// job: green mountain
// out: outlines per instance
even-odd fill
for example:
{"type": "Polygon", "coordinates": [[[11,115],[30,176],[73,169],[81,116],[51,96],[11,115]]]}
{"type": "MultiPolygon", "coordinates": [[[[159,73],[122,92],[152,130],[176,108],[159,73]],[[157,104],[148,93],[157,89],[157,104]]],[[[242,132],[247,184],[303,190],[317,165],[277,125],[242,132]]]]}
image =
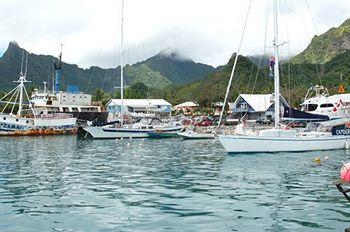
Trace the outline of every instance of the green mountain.
{"type": "MultiPolygon", "coordinates": [[[[298,107],[306,93],[308,88],[313,85],[320,84],[325,86],[329,89],[331,93],[336,93],[340,84],[344,84],[347,91],[350,92],[350,50],[336,56],[328,62],[318,67],[313,64],[308,63],[298,64],[285,63],[280,66],[280,78],[281,92],[288,102],[294,107],[298,107]],[[341,82],[340,75],[343,75],[343,82],[341,82]]],[[[186,85],[172,89],[170,93],[166,96],[170,102],[177,103],[189,100],[198,102],[201,106],[209,106],[215,102],[222,102],[224,98],[230,75],[232,68],[235,55],[233,55],[227,64],[219,68],[205,79],[191,83],[190,85],[186,85]]],[[[229,97],[229,101],[234,101],[239,93],[273,93],[273,79],[269,77],[269,67],[263,67],[260,68],[247,58],[242,56],[239,56],[235,74],[233,80],[229,97]]]]}
{"type": "Polygon", "coordinates": [[[292,63],[300,64],[301,63],[314,63],[323,64],[331,60],[338,55],[350,50],[350,17],[338,27],[329,29],[327,32],[319,36],[314,36],[309,45],[305,50],[291,60],[292,63]]]}
{"type": "MultiPolygon", "coordinates": [[[[215,69],[210,66],[194,62],[188,59],[180,59],[178,55],[174,54],[167,56],[161,53],[142,62],[132,65],[125,65],[124,80],[125,85],[130,85],[141,82],[152,88],[161,89],[173,85],[186,84],[204,78],[215,69]]],[[[80,68],[74,64],[62,63],[62,72],[61,89],[65,90],[68,85],[75,85],[79,87],[81,91],[92,92],[97,89],[101,89],[109,92],[114,91],[114,86],[119,86],[120,80],[120,67],[105,69],[99,67],[93,66],[87,69],[80,68]]],[[[0,90],[8,90],[14,87],[13,81],[17,79],[20,71],[22,56],[25,50],[19,47],[16,42],[11,42],[7,50],[0,59],[0,81],[1,83],[0,90]]],[[[43,81],[48,82],[52,87],[53,67],[52,62],[56,59],[52,56],[42,55],[37,55],[30,53],[28,63],[28,70],[27,79],[31,81],[31,86],[36,87],[41,86],[43,81]]]]}
{"type": "Polygon", "coordinates": [[[211,66],[199,63],[195,63],[195,62],[187,58],[182,57],[176,53],[172,52],[173,53],[161,52],[156,55],[140,63],[135,64],[135,68],[142,65],[145,65],[151,69],[158,72],[162,75],[168,78],[172,83],[179,84],[186,84],[201,79],[214,71],[214,68],[211,66]]]}

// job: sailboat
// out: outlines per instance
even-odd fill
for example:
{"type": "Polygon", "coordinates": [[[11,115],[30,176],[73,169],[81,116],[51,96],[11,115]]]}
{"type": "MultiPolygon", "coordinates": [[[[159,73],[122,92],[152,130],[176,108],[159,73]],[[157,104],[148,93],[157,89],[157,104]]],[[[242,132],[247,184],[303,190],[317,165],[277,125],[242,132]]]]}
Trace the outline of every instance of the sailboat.
{"type": "Polygon", "coordinates": [[[176,122],[165,123],[161,122],[158,118],[154,118],[150,117],[144,118],[139,122],[134,124],[125,124],[124,122],[125,112],[124,98],[123,91],[124,93],[123,68],[123,35],[124,29],[123,25],[124,17],[124,0],[122,0],[121,15],[121,55],[120,53],[121,62],[120,66],[121,66],[120,72],[121,78],[120,82],[121,98],[121,104],[120,121],[114,124],[97,127],[98,126],[90,126],[82,128],[95,139],[107,139],[130,138],[146,138],[150,137],[150,133],[175,133],[180,132],[183,128],[183,126],[176,122]]]}
{"type": "Polygon", "coordinates": [[[2,98],[0,102],[5,104],[0,114],[0,136],[10,136],[33,135],[48,135],[71,134],[77,133],[76,118],[69,114],[58,113],[46,114],[47,113],[36,114],[31,104],[24,104],[25,101],[29,102],[29,97],[24,84],[31,81],[26,81],[28,58],[28,54],[27,54],[25,71],[23,72],[23,55],[20,75],[18,81],[13,81],[19,84],[2,98]],[[19,109],[14,114],[15,108],[19,109]],[[24,106],[28,106],[28,109],[24,109],[24,106]]]}
{"type": "Polygon", "coordinates": [[[278,5],[277,0],[274,0],[274,43],[273,43],[275,63],[274,64],[274,128],[257,131],[253,134],[247,135],[218,135],[218,139],[228,153],[245,153],[268,152],[310,151],[321,150],[342,149],[350,147],[350,118],[346,118],[309,124],[304,130],[299,130],[282,126],[280,122],[280,101],[279,78],[279,64],[278,60],[279,56],[278,27],[277,9],[278,5]]]}

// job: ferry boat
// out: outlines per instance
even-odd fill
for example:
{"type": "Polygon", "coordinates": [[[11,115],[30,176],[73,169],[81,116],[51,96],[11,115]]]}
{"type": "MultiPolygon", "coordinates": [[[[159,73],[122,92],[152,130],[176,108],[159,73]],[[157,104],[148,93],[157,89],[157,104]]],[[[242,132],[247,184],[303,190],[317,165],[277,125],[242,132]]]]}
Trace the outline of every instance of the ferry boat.
{"type": "MultiPolygon", "coordinates": [[[[74,134],[77,132],[76,119],[70,114],[55,113],[47,114],[42,113],[36,114],[34,109],[31,104],[25,104],[24,101],[25,96],[29,102],[29,97],[26,89],[23,83],[30,82],[26,80],[27,67],[25,72],[23,73],[21,68],[19,80],[13,82],[19,83],[16,87],[4,96],[0,101],[0,103],[5,104],[0,114],[0,136],[10,136],[33,135],[49,135],[70,134],[74,134]],[[14,113],[16,109],[18,112],[14,113]]],[[[22,67],[23,65],[23,58],[22,60],[22,67]]],[[[27,59],[28,61],[28,54],[27,59]]]]}
{"type": "Polygon", "coordinates": [[[107,121],[108,112],[104,111],[101,106],[92,104],[92,99],[91,95],[81,92],[74,92],[56,91],[58,92],[48,90],[46,86],[46,82],[44,82],[44,89],[42,90],[34,89],[31,95],[30,102],[38,115],[40,112],[55,113],[70,113],[79,120],[98,122],[102,122],[103,123],[107,121]]]}

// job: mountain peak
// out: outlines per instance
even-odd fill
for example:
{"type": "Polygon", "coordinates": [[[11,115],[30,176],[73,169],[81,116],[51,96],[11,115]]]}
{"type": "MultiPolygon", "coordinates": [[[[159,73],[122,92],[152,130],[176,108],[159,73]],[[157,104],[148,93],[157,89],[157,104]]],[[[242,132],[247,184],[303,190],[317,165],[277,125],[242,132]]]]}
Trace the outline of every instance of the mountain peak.
{"type": "Polygon", "coordinates": [[[156,56],[164,58],[168,58],[177,60],[182,61],[193,61],[189,58],[184,56],[179,52],[174,50],[161,50],[163,51],[159,52],[156,56]]]}
{"type": "Polygon", "coordinates": [[[330,29],[323,34],[318,36],[314,36],[311,41],[307,48],[301,53],[293,58],[292,57],[291,63],[301,63],[305,62],[310,63],[318,63],[322,64],[327,62],[331,60],[338,55],[344,53],[350,49],[350,18],[344,21],[339,27],[335,27],[330,29]]]}

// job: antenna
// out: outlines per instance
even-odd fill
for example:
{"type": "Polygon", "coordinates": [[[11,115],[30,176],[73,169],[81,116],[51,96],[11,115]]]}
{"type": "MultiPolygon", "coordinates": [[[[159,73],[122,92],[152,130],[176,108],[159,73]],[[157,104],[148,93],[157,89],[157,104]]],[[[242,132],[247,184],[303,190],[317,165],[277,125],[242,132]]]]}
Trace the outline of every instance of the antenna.
{"type": "Polygon", "coordinates": [[[28,75],[27,74],[28,66],[28,51],[26,54],[26,63],[24,76],[28,75]]]}
{"type": "Polygon", "coordinates": [[[23,69],[24,57],[24,51],[23,49],[22,54],[21,66],[20,75],[24,74],[23,73],[23,69]]]}

